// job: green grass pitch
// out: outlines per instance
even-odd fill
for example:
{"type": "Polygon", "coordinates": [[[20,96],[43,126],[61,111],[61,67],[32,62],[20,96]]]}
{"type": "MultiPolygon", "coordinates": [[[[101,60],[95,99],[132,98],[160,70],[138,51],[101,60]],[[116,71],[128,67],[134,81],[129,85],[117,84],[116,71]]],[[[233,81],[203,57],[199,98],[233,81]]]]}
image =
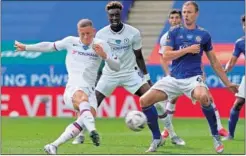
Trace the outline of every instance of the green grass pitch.
{"type": "MultiPolygon", "coordinates": [[[[75,120],[72,118],[5,118],[3,117],[1,121],[2,139],[1,138],[2,150],[2,154],[44,154],[43,148],[45,144],[52,142],[61,134],[67,125],[75,120]]],[[[147,127],[141,132],[134,132],[128,129],[125,124],[123,119],[117,119],[114,118],[110,119],[96,119],[96,125],[101,138],[101,145],[97,147],[93,145],[87,133],[85,143],[80,145],[72,145],[70,141],[60,146],[58,150],[58,154],[146,154],[145,151],[149,146],[151,138],[151,134],[147,127]]],[[[216,154],[213,147],[212,139],[209,133],[208,125],[206,119],[190,119],[174,118],[173,123],[177,134],[186,141],[186,145],[182,147],[171,144],[170,139],[167,140],[164,146],[160,147],[157,152],[152,154],[216,154]]],[[[240,119],[237,126],[235,140],[224,142],[225,149],[223,154],[241,154],[245,153],[245,138],[244,133],[245,131],[244,126],[245,120],[240,119]]],[[[221,121],[226,128],[227,126],[227,120],[225,119],[221,121]]],[[[160,127],[164,127],[163,126],[160,122],[160,127]]]]}

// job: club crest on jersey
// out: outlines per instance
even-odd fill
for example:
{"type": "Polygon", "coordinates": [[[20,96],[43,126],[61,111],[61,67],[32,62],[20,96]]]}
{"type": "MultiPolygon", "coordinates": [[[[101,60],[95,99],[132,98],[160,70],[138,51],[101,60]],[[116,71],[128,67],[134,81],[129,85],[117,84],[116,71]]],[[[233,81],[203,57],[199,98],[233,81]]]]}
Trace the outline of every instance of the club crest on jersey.
{"type": "Polygon", "coordinates": [[[202,39],[201,38],[200,36],[196,36],[195,41],[196,39],[196,42],[200,43],[202,39]]]}
{"type": "Polygon", "coordinates": [[[125,44],[128,44],[129,43],[129,39],[127,38],[125,38],[124,41],[125,44]]]}

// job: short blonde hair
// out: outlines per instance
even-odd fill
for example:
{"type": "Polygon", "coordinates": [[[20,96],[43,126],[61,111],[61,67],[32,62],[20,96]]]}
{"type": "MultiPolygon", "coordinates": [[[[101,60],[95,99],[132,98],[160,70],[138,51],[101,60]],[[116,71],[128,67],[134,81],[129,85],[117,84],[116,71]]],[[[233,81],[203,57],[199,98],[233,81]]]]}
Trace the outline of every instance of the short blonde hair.
{"type": "Polygon", "coordinates": [[[91,20],[89,19],[81,19],[81,21],[80,19],[77,25],[77,26],[81,28],[82,27],[93,26],[93,24],[91,20]]]}

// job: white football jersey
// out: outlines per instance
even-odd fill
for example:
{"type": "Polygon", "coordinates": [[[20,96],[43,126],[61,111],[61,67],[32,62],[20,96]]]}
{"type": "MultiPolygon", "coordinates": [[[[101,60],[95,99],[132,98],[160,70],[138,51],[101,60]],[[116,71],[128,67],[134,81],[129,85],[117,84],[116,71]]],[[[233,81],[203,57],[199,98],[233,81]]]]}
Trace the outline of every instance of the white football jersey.
{"type": "Polygon", "coordinates": [[[158,52],[159,54],[163,54],[164,50],[164,46],[163,48],[165,42],[167,38],[168,32],[167,32],[161,37],[160,42],[160,47],[158,52]]]}
{"type": "Polygon", "coordinates": [[[111,55],[110,48],[108,44],[104,41],[96,38],[94,38],[92,43],[88,46],[85,45],[81,42],[79,37],[76,37],[70,36],[61,40],[54,42],[54,47],[59,51],[64,49],[67,50],[66,59],[65,64],[66,62],[66,67],[68,74],[68,81],[67,85],[73,85],[83,87],[88,87],[95,86],[95,85],[97,74],[98,69],[102,60],[102,58],[96,54],[96,52],[92,49],[92,45],[95,44],[100,44],[105,52],[109,55],[111,55]]]}
{"type": "Polygon", "coordinates": [[[133,50],[138,50],[142,48],[142,40],[141,35],[139,30],[127,24],[123,24],[123,27],[121,31],[117,32],[112,31],[112,30],[109,25],[101,29],[97,32],[96,37],[105,41],[108,43],[111,49],[112,54],[117,56],[120,61],[120,71],[112,71],[106,63],[105,66],[103,70],[103,74],[113,76],[121,76],[134,71],[137,66],[136,59],[135,55],[133,50]]]}

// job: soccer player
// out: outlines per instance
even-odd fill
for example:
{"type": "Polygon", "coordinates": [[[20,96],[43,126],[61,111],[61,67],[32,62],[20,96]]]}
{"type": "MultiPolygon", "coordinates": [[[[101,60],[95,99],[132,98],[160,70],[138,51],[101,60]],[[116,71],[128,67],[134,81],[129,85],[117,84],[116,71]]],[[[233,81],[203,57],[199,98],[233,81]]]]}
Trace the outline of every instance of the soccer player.
{"type": "MultiPolygon", "coordinates": [[[[171,121],[173,113],[175,110],[175,105],[177,98],[173,100],[173,101],[171,105],[170,102],[165,101],[164,103],[162,102],[156,103],[155,106],[157,110],[159,118],[159,119],[163,121],[165,127],[163,133],[162,131],[162,136],[165,140],[170,134],[171,142],[174,144],[181,145],[185,145],[185,144],[184,140],[177,136],[177,135],[175,132],[171,121]],[[168,104],[169,108],[167,111],[167,107],[166,104],[168,104]]],[[[182,18],[181,11],[177,9],[173,9],[169,12],[168,21],[171,26],[172,27],[181,24],[182,20],[182,18]]],[[[167,33],[166,33],[161,37],[160,41],[160,45],[159,54],[161,55],[160,60],[161,65],[167,76],[170,72],[169,71],[168,62],[164,60],[162,56],[163,52],[163,43],[164,43],[166,39],[167,33]]]]}
{"type": "MultiPolygon", "coordinates": [[[[239,116],[240,111],[242,107],[245,103],[245,90],[244,92],[245,86],[245,76],[243,76],[239,88],[239,92],[235,95],[236,97],[236,101],[235,99],[234,104],[230,111],[230,116],[228,126],[229,124],[229,135],[222,139],[225,140],[231,140],[234,138],[234,134],[236,126],[239,116]]],[[[234,50],[232,55],[225,68],[225,72],[229,72],[234,66],[237,61],[237,60],[241,53],[245,55],[245,34],[244,36],[240,38],[236,41],[234,50]]],[[[245,30],[245,16],[244,14],[241,18],[241,21],[244,32],[245,30]]]]}
{"type": "MultiPolygon", "coordinates": [[[[119,58],[120,62],[120,71],[116,72],[108,68],[107,63],[103,69],[103,73],[96,87],[96,94],[98,103],[98,107],[105,97],[109,96],[114,90],[117,86],[121,86],[131,93],[139,96],[143,95],[146,91],[150,89],[150,85],[146,82],[148,81],[150,84],[150,77],[147,71],[141,49],[142,47],[142,42],[141,35],[138,29],[126,24],[121,21],[121,14],[123,7],[121,3],[117,1],[110,1],[106,6],[106,10],[110,24],[111,25],[106,26],[97,32],[96,37],[97,37],[105,41],[110,45],[112,52],[119,58]]],[[[151,130],[153,139],[151,144],[149,148],[146,152],[152,152],[156,151],[158,147],[162,145],[164,141],[161,136],[158,123],[158,117],[156,109],[153,104],[149,105],[141,105],[143,113],[146,115],[148,122],[149,129],[151,130]]]]}
{"type": "Polygon", "coordinates": [[[58,41],[54,42],[43,42],[35,44],[27,45],[21,43],[16,41],[15,44],[17,51],[40,51],[44,52],[59,51],[65,49],[67,50],[66,61],[66,66],[68,73],[68,77],[69,77],[64,94],[64,101],[66,105],[73,108],[80,113],[80,114],[76,121],[66,127],[65,131],[58,137],[58,139],[44,147],[45,152],[49,154],[57,154],[57,147],[64,143],[70,139],[78,135],[82,129],[86,128],[89,131],[93,144],[99,147],[100,143],[99,135],[96,129],[94,116],[96,115],[97,103],[95,93],[95,84],[97,72],[98,69],[102,60],[105,60],[108,67],[109,68],[114,71],[118,71],[120,68],[119,60],[112,54],[109,45],[104,41],[100,39],[94,38],[95,33],[95,29],[93,27],[92,21],[88,19],[83,19],[78,22],[77,26],[79,37],[70,36],[58,41]]]}
{"type": "Polygon", "coordinates": [[[164,48],[163,58],[167,61],[172,61],[172,68],[171,72],[169,76],[163,78],[153,85],[151,89],[144,94],[144,95],[140,97],[140,101],[141,105],[147,106],[157,102],[167,100],[171,101],[184,93],[188,97],[194,102],[197,100],[201,104],[202,110],[208,121],[213,139],[214,143],[214,147],[217,153],[223,153],[224,147],[220,139],[217,128],[216,117],[214,109],[211,103],[212,103],[209,96],[209,91],[206,85],[203,81],[202,77],[201,60],[204,50],[211,64],[211,65],[224,84],[233,92],[238,92],[237,85],[231,83],[228,79],[221,65],[215,55],[212,49],[213,49],[210,34],[204,29],[196,25],[196,20],[198,16],[199,8],[197,4],[193,1],[188,1],[183,4],[182,11],[182,16],[184,21],[183,26],[179,25],[170,29],[168,33],[164,48]]]}
{"type": "MultiPolygon", "coordinates": [[[[177,99],[176,97],[175,99],[170,102],[168,100],[166,103],[166,108],[162,108],[163,106],[163,104],[159,103],[156,104],[159,109],[157,109],[159,117],[163,117],[167,116],[164,114],[169,114],[171,120],[172,122],[172,117],[175,111],[175,106],[177,99]]],[[[169,16],[169,23],[171,26],[172,27],[181,24],[182,20],[182,14],[180,10],[174,9],[170,11],[169,16]]],[[[184,145],[185,143],[183,140],[176,137],[175,138],[175,133],[172,129],[173,126],[171,124],[169,127],[165,128],[163,132],[162,133],[163,138],[165,139],[169,136],[169,132],[173,144],[184,145]],[[174,139],[178,141],[173,141],[174,139]]],[[[221,122],[219,113],[214,103],[212,103],[213,107],[214,107],[217,120],[218,130],[220,136],[227,136],[228,134],[227,130],[224,128],[223,127],[221,122]]],[[[165,71],[166,75],[170,75],[170,73],[168,65],[169,62],[164,60],[164,58],[160,56],[160,60],[163,70],[165,71]]],[[[164,45],[168,32],[161,37],[160,44],[161,48],[159,50],[159,54],[162,56],[163,54],[163,49],[165,45],[164,45]]],[[[205,81],[205,73],[203,71],[203,80],[205,81]]],[[[211,99],[212,100],[213,100],[212,96],[210,93],[211,99]]],[[[203,69],[203,65],[201,70],[204,71],[203,69]]],[[[165,120],[165,118],[161,119],[164,120],[165,120]]]]}

